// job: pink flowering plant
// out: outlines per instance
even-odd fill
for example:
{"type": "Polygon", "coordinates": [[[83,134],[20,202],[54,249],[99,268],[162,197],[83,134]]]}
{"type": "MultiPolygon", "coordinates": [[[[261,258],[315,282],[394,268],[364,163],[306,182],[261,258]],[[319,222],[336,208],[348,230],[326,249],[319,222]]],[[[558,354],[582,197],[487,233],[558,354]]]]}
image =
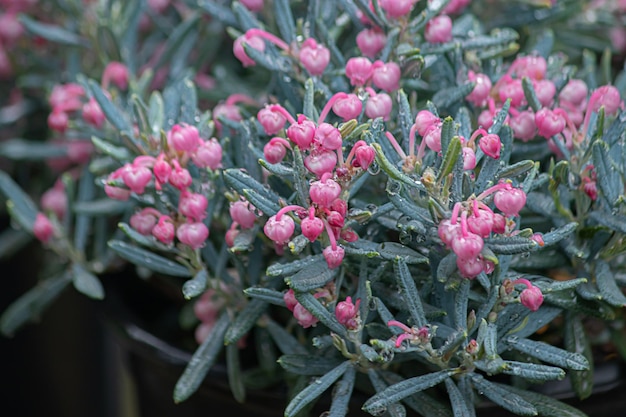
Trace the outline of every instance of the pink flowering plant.
{"type": "MultiPolygon", "coordinates": [[[[585,2],[516,1],[517,15],[495,7],[483,21],[481,11],[487,2],[466,0],[216,1],[193,2],[173,1],[121,2],[85,6],[84,16],[99,29],[21,18],[30,33],[67,47],[67,76],[48,80],[50,142],[15,139],[0,145],[0,153],[18,160],[41,157],[59,177],[35,200],[8,173],[0,172],[0,188],[16,226],[31,234],[56,256],[55,272],[5,310],[0,327],[8,335],[44,309],[68,285],[93,298],[103,299],[111,271],[133,264],[147,279],[172,278],[187,302],[181,313],[192,310],[196,350],[173,391],[174,401],[181,402],[193,395],[214,366],[225,363],[233,396],[243,403],[250,374],[256,372],[268,387],[288,380],[284,416],[298,416],[326,394],[330,416],[344,416],[352,407],[374,414],[404,415],[407,408],[422,416],[472,416],[487,402],[519,415],[584,416],[580,411],[541,392],[553,380],[569,379],[574,394],[583,399],[593,394],[594,344],[584,325],[600,322],[614,351],[626,356],[623,311],[626,304],[623,250],[626,237],[625,186],[626,77],[623,71],[613,77],[610,49],[598,60],[593,41],[580,57],[566,57],[568,40],[550,29],[550,22],[573,19],[571,5],[585,2]],[[100,66],[74,52],[90,45],[99,53],[100,66]],[[257,365],[242,366],[242,355],[255,355],[257,365]],[[272,344],[270,349],[250,349],[259,340],[272,344]]],[[[619,56],[623,50],[613,34],[603,42],[619,56]]],[[[614,23],[624,20],[625,2],[615,2],[614,23]]]]}

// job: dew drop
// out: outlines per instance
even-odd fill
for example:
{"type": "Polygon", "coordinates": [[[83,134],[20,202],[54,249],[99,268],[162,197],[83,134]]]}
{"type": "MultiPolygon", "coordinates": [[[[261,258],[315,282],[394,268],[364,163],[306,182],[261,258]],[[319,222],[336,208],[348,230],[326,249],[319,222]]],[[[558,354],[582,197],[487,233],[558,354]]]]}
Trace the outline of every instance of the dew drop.
{"type": "Polygon", "coordinates": [[[373,162],[367,170],[370,175],[376,175],[380,173],[380,167],[377,162],[373,162]]]}

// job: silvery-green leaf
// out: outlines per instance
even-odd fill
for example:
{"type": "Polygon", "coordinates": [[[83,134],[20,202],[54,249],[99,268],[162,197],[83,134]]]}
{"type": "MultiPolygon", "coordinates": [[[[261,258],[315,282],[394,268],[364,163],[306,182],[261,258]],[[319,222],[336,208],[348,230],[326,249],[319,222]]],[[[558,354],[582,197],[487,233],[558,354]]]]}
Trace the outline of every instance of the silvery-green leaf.
{"type": "Polygon", "coordinates": [[[174,401],[177,403],[183,402],[188,398],[196,391],[215,362],[223,346],[224,335],[230,323],[229,314],[223,313],[216,322],[211,332],[197,349],[176,384],[173,395],[174,401]]]}
{"type": "Polygon", "coordinates": [[[86,46],[86,41],[81,36],[76,33],[56,25],[38,22],[25,15],[20,15],[19,20],[29,32],[55,43],[71,46],[86,46]]]}
{"type": "Polygon", "coordinates": [[[193,278],[189,280],[184,283],[182,288],[182,292],[185,298],[189,300],[202,294],[205,290],[207,286],[208,275],[206,269],[202,269],[196,273],[193,278]]]}
{"type": "Polygon", "coordinates": [[[501,407],[516,414],[524,416],[533,416],[537,415],[537,410],[532,404],[520,396],[509,390],[507,385],[501,385],[493,383],[485,379],[479,373],[472,373],[472,382],[475,388],[482,394],[501,407]]]}
{"type": "Polygon", "coordinates": [[[226,345],[226,360],[228,380],[232,395],[235,400],[240,403],[244,403],[246,398],[246,393],[240,361],[240,348],[235,344],[226,345]]]}
{"type": "Polygon", "coordinates": [[[13,160],[38,160],[63,157],[67,155],[68,147],[64,145],[50,143],[31,141],[24,139],[14,138],[0,142],[0,155],[1,155],[13,160]]]}
{"type": "Polygon", "coordinates": [[[565,347],[568,351],[576,353],[585,357],[589,365],[588,369],[584,370],[573,370],[568,374],[572,382],[572,388],[579,399],[584,399],[590,396],[593,390],[593,355],[587,333],[584,328],[580,318],[576,313],[568,312],[565,315],[564,332],[564,341],[565,347]]]}
{"type": "Polygon", "coordinates": [[[341,359],[334,357],[326,357],[310,354],[287,354],[281,356],[278,361],[281,367],[288,372],[300,375],[306,375],[313,376],[326,374],[334,368],[342,363],[341,359]]]}
{"type": "Polygon", "coordinates": [[[276,25],[280,31],[281,37],[286,43],[290,44],[296,40],[296,30],[289,0],[274,0],[274,16],[276,20],[276,25]]]}
{"type": "Polygon", "coordinates": [[[36,206],[29,196],[17,185],[9,175],[3,171],[0,171],[0,190],[8,201],[7,202],[7,206],[12,216],[24,230],[31,231],[38,211],[36,206]]]}
{"type": "Polygon", "coordinates": [[[474,405],[465,398],[462,393],[451,378],[447,378],[444,380],[454,415],[456,417],[474,417],[474,414],[469,410],[474,408],[474,405]]]}
{"type": "Polygon", "coordinates": [[[552,245],[564,239],[572,234],[578,228],[579,224],[576,222],[571,222],[547,233],[543,234],[544,247],[552,245]]]}
{"type": "Polygon", "coordinates": [[[213,0],[199,0],[197,3],[200,8],[205,11],[212,16],[216,18],[216,20],[220,22],[226,26],[237,26],[237,21],[232,11],[228,8],[213,0]]]}
{"type": "Polygon", "coordinates": [[[256,287],[252,287],[245,290],[244,291],[245,294],[253,298],[259,299],[272,304],[281,306],[285,307],[285,303],[282,292],[269,288],[256,287]]]}
{"type": "Polygon", "coordinates": [[[401,295],[410,314],[412,319],[412,325],[422,328],[427,324],[420,296],[412,276],[405,261],[400,258],[396,258],[394,261],[394,269],[396,280],[401,291],[401,295]]]}
{"type": "MultiPolygon", "coordinates": [[[[375,392],[379,392],[383,391],[388,388],[389,384],[384,380],[381,374],[378,370],[370,368],[367,373],[370,381],[373,387],[375,392]]],[[[386,407],[386,412],[385,414],[391,417],[406,417],[406,409],[400,402],[396,402],[386,407]]]]}
{"type": "Polygon", "coordinates": [[[502,372],[504,374],[513,375],[532,380],[544,381],[551,380],[559,380],[565,378],[565,372],[561,368],[550,366],[526,362],[505,361],[505,367],[502,372]]]}
{"type": "Polygon", "coordinates": [[[268,309],[268,303],[259,299],[251,299],[241,312],[240,311],[232,322],[224,336],[224,344],[229,345],[237,342],[249,332],[256,323],[259,318],[268,309]]]}
{"type": "Polygon", "coordinates": [[[356,379],[356,370],[354,366],[350,366],[346,370],[342,378],[334,386],[331,406],[327,417],[342,417],[347,415],[349,405],[356,379]]]}
{"type": "Polygon", "coordinates": [[[283,354],[306,354],[307,350],[300,342],[281,325],[268,318],[261,323],[261,324],[268,332],[276,344],[276,345],[283,354]]]}
{"type": "Polygon", "coordinates": [[[124,201],[115,200],[108,198],[102,198],[100,199],[95,199],[87,201],[76,201],[73,207],[73,211],[77,214],[83,214],[92,216],[99,215],[115,215],[124,213],[129,207],[131,203],[124,201]]]}
{"type": "Polygon", "coordinates": [[[527,253],[535,249],[538,245],[534,240],[518,236],[508,236],[506,237],[497,237],[485,239],[485,244],[494,254],[509,255],[527,253]]]}
{"type": "Polygon", "coordinates": [[[622,307],[626,306],[626,298],[621,289],[617,284],[613,273],[608,263],[597,259],[595,267],[595,281],[598,288],[604,299],[610,304],[617,307],[622,307]]]}
{"type": "Polygon", "coordinates": [[[445,152],[445,154],[437,175],[437,181],[439,182],[447,176],[453,171],[454,167],[458,160],[458,159],[462,157],[462,147],[460,139],[457,135],[450,140],[450,141],[445,152]]]}
{"type": "Polygon", "coordinates": [[[346,361],[341,364],[324,375],[298,393],[289,403],[286,408],[284,414],[285,417],[294,417],[300,411],[310,403],[316,399],[343,375],[346,371],[352,365],[351,361],[346,361]]]}
{"type": "Polygon", "coordinates": [[[177,53],[181,46],[188,38],[197,36],[196,26],[200,20],[200,16],[194,13],[189,15],[177,26],[169,33],[166,41],[163,47],[163,52],[159,55],[159,59],[153,67],[154,71],[167,63],[171,62],[172,57],[177,53]]]}
{"type": "Polygon", "coordinates": [[[445,88],[438,91],[433,95],[432,100],[435,105],[439,108],[446,108],[456,103],[462,102],[463,99],[473,91],[474,85],[473,83],[467,83],[460,86],[454,86],[445,88]]]}
{"type": "Polygon", "coordinates": [[[619,214],[614,214],[604,211],[599,210],[595,210],[588,213],[589,217],[602,225],[607,227],[617,232],[626,233],[626,216],[619,214]]]}
{"type": "Polygon", "coordinates": [[[74,286],[77,290],[91,298],[100,300],[104,298],[104,289],[99,279],[95,275],[88,271],[80,264],[74,264],[72,267],[72,278],[74,286]]]}
{"type": "Polygon", "coordinates": [[[400,259],[407,264],[417,264],[428,263],[428,258],[412,249],[406,246],[396,242],[384,242],[377,245],[376,250],[383,259],[393,261],[400,259]]]}
{"type": "Polygon", "coordinates": [[[582,355],[578,353],[570,352],[544,342],[525,338],[521,338],[514,336],[509,336],[504,341],[507,345],[518,351],[536,358],[544,362],[550,363],[558,366],[575,370],[585,370],[589,368],[589,364],[586,358],[582,355]]]}
{"type": "Polygon", "coordinates": [[[531,80],[527,77],[522,77],[522,85],[525,98],[532,110],[536,112],[542,108],[542,106],[538,99],[533,85],[531,80]]]}
{"type": "Polygon", "coordinates": [[[331,314],[325,306],[311,294],[307,292],[304,293],[295,291],[295,297],[299,303],[322,323],[332,331],[340,336],[345,337],[347,333],[345,327],[338,322],[335,316],[331,314]]]}
{"type": "Polygon", "coordinates": [[[600,190],[603,194],[611,206],[615,204],[620,194],[623,194],[624,184],[619,172],[610,159],[608,153],[608,146],[600,140],[597,140],[592,146],[593,161],[597,176],[597,180],[600,190]]]}
{"type": "Polygon", "coordinates": [[[308,267],[313,264],[317,263],[324,260],[322,253],[318,255],[310,256],[302,259],[298,259],[284,264],[280,263],[275,263],[271,265],[267,268],[266,274],[271,277],[292,275],[303,269],[308,267]]]}
{"type": "Polygon", "coordinates": [[[139,248],[122,241],[117,240],[113,240],[108,243],[109,248],[123,258],[138,266],[144,267],[152,271],[172,276],[187,277],[192,276],[188,268],[178,263],[165,258],[147,250],[139,248]]]}
{"type": "Polygon", "coordinates": [[[128,134],[132,134],[133,130],[129,121],[121,110],[110,101],[107,94],[102,89],[98,83],[93,80],[88,80],[87,85],[92,95],[99,105],[109,122],[117,129],[121,132],[124,132],[128,134]]]}
{"type": "Polygon", "coordinates": [[[293,275],[286,278],[287,284],[296,291],[310,291],[322,287],[332,280],[336,275],[338,269],[330,269],[324,259],[319,259],[318,261],[304,268],[293,275]]]}
{"type": "Polygon", "coordinates": [[[92,136],[91,140],[97,150],[102,153],[110,156],[118,161],[128,161],[131,157],[128,148],[113,145],[107,141],[106,141],[94,136],[92,136]]]}
{"type": "Polygon", "coordinates": [[[511,100],[507,99],[502,107],[495,117],[494,117],[492,126],[489,128],[488,133],[493,134],[499,134],[500,130],[503,126],[504,122],[508,116],[508,111],[511,104],[511,100]]]}
{"type": "MultiPolygon", "coordinates": [[[[581,411],[570,405],[547,396],[530,390],[525,390],[512,386],[508,386],[505,388],[532,404],[536,409],[539,415],[547,417],[588,417],[588,415],[581,411]]],[[[497,385],[501,384],[493,383],[497,385]]]]}

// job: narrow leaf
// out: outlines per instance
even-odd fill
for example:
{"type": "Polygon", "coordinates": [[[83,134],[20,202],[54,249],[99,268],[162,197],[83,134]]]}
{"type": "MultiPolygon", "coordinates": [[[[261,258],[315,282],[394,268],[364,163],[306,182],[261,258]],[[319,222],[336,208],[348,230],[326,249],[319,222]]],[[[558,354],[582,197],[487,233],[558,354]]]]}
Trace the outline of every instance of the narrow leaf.
{"type": "Polygon", "coordinates": [[[547,396],[530,390],[525,390],[511,386],[507,386],[507,389],[530,403],[535,407],[539,415],[546,417],[589,417],[585,413],[575,408],[570,405],[547,396]]]}
{"type": "Polygon", "coordinates": [[[451,140],[448,146],[442,162],[440,168],[437,178],[438,182],[445,178],[453,171],[454,167],[462,153],[462,145],[459,137],[455,135],[451,140]]]}
{"type": "Polygon", "coordinates": [[[189,269],[175,262],[151,252],[118,240],[113,240],[108,243],[109,248],[123,258],[138,266],[144,267],[150,270],[172,276],[187,277],[191,276],[189,269]]]}
{"type": "Polygon", "coordinates": [[[184,297],[189,300],[202,294],[205,290],[207,286],[208,275],[206,269],[203,268],[195,274],[193,278],[187,281],[183,284],[182,291],[184,297]]]}
{"type": "Polygon", "coordinates": [[[110,123],[121,132],[132,134],[133,130],[131,125],[124,115],[110,100],[107,95],[102,89],[99,84],[92,80],[88,80],[87,84],[91,93],[97,102],[110,123]]]}
{"type": "Polygon", "coordinates": [[[342,417],[347,415],[349,405],[356,379],[356,370],[354,366],[350,366],[346,370],[341,380],[336,383],[333,392],[331,407],[326,417],[342,417]]]}
{"type": "Polygon", "coordinates": [[[38,211],[36,206],[29,196],[17,185],[9,175],[3,171],[0,171],[0,190],[8,201],[7,204],[11,210],[14,219],[19,223],[21,227],[30,232],[34,224],[36,216],[38,211]]]}
{"type": "Polygon", "coordinates": [[[588,397],[592,394],[593,386],[593,356],[589,339],[579,316],[575,313],[567,312],[565,316],[564,333],[564,342],[567,350],[581,355],[587,359],[589,366],[587,370],[574,371],[570,372],[569,376],[572,382],[572,387],[575,393],[580,399],[584,399],[588,397]]]}
{"type": "Polygon", "coordinates": [[[626,298],[621,289],[617,284],[614,275],[611,270],[609,265],[605,262],[601,260],[597,260],[595,270],[595,279],[599,290],[604,299],[610,304],[617,307],[622,307],[626,306],[626,298]]]}
{"type": "Polygon", "coordinates": [[[268,305],[265,301],[257,299],[252,299],[246,306],[236,317],[229,327],[224,337],[224,344],[229,345],[237,342],[248,333],[257,322],[257,321],[267,309],[268,305]]]}
{"type": "Polygon", "coordinates": [[[50,143],[44,143],[17,138],[13,139],[5,140],[0,145],[0,155],[1,155],[13,160],[38,160],[62,157],[66,156],[68,151],[68,146],[50,143]]]}
{"type": "Polygon", "coordinates": [[[288,354],[280,357],[278,362],[282,368],[289,372],[299,375],[305,375],[312,376],[325,374],[330,371],[341,363],[340,359],[332,357],[322,357],[317,355],[307,354],[288,354]]]}
{"type": "Polygon", "coordinates": [[[394,261],[394,270],[397,282],[401,290],[401,295],[405,302],[412,319],[412,325],[421,328],[427,324],[420,296],[412,276],[406,263],[401,258],[397,258],[394,261]]]}
{"type": "Polygon", "coordinates": [[[305,293],[296,292],[295,295],[297,301],[323,324],[333,332],[345,338],[347,334],[345,327],[341,325],[333,315],[311,294],[307,292],[305,293]]]}
{"type": "Polygon", "coordinates": [[[20,15],[19,20],[29,32],[41,37],[52,42],[72,46],[85,46],[86,43],[84,39],[77,34],[59,26],[36,21],[25,15],[20,15]]]}
{"type": "Polygon", "coordinates": [[[558,366],[575,370],[585,370],[589,368],[589,364],[586,358],[582,354],[567,351],[544,342],[511,336],[505,339],[505,343],[509,346],[518,351],[544,361],[558,366]]]}
{"type": "Polygon", "coordinates": [[[235,344],[226,346],[226,361],[229,385],[234,399],[240,403],[245,403],[246,393],[241,368],[239,355],[240,351],[239,347],[235,344]]]}
{"type": "Polygon", "coordinates": [[[477,391],[503,408],[516,414],[524,416],[533,416],[537,415],[537,410],[532,404],[510,390],[508,386],[496,384],[484,379],[480,374],[474,373],[472,376],[472,382],[477,391]]]}
{"type": "Polygon", "coordinates": [[[468,404],[465,398],[455,383],[451,378],[447,378],[444,380],[452,408],[454,416],[457,417],[474,417],[474,413],[473,415],[469,409],[474,407],[473,404],[468,404]]]}
{"type": "Polygon", "coordinates": [[[95,275],[88,271],[80,264],[74,264],[72,267],[72,275],[74,287],[80,292],[91,298],[100,300],[104,298],[104,289],[99,279],[95,275]]]}

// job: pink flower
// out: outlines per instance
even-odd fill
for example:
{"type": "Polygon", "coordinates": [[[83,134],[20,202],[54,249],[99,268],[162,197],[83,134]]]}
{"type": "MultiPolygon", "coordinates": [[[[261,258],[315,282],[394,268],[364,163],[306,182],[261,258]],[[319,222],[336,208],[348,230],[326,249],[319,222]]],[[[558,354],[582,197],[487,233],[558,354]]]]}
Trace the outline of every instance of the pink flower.
{"type": "Polygon", "coordinates": [[[499,210],[503,212],[507,216],[517,216],[519,212],[524,206],[526,202],[526,194],[522,189],[510,187],[506,187],[497,191],[494,196],[494,203],[499,210]]]}
{"type": "Polygon", "coordinates": [[[435,125],[431,125],[426,131],[423,138],[425,142],[427,147],[435,152],[440,152],[442,148],[441,147],[441,124],[437,124],[435,125]]]}
{"type": "Polygon", "coordinates": [[[286,117],[282,113],[277,111],[273,111],[267,106],[257,112],[257,118],[264,130],[266,134],[270,135],[274,135],[278,133],[284,126],[286,122],[286,117]]]}
{"type": "Polygon", "coordinates": [[[214,138],[207,141],[200,140],[200,144],[196,150],[191,154],[191,158],[195,165],[201,168],[208,168],[212,170],[216,170],[222,166],[221,162],[223,154],[222,148],[218,141],[214,138]]]}
{"type": "Polygon", "coordinates": [[[525,103],[525,97],[522,85],[522,79],[513,79],[506,76],[501,79],[504,80],[503,85],[500,85],[498,92],[500,100],[504,103],[507,99],[511,99],[511,107],[518,107],[525,103]]]}
{"type": "Polygon", "coordinates": [[[259,12],[263,10],[264,6],[264,0],[241,0],[241,2],[245,7],[251,11],[255,12],[259,12]]]}
{"type": "Polygon", "coordinates": [[[358,47],[364,56],[374,59],[382,50],[387,42],[387,38],[384,32],[376,28],[372,28],[370,29],[364,29],[356,35],[356,42],[358,47]]]}
{"type": "Polygon", "coordinates": [[[329,268],[334,269],[340,266],[343,260],[345,253],[344,249],[339,246],[333,247],[328,245],[323,251],[323,255],[326,261],[329,268]]]}
{"type": "Polygon", "coordinates": [[[301,149],[304,150],[309,148],[312,142],[315,135],[316,129],[315,123],[308,119],[303,115],[299,115],[297,123],[292,124],[287,130],[287,137],[301,149]]]}
{"type": "Polygon", "coordinates": [[[314,327],[318,322],[319,320],[314,316],[299,303],[297,303],[293,309],[293,313],[294,317],[298,322],[298,324],[304,328],[314,327]]]}
{"type": "Polygon", "coordinates": [[[138,166],[134,164],[126,164],[122,172],[122,179],[127,187],[133,192],[137,194],[143,194],[147,185],[148,185],[152,178],[152,172],[149,168],[142,166],[138,166]]]}
{"type": "Polygon", "coordinates": [[[462,11],[466,6],[470,4],[471,0],[451,0],[448,4],[442,11],[442,13],[447,14],[456,14],[462,11]]]}
{"type": "Polygon", "coordinates": [[[513,129],[514,137],[521,140],[525,142],[530,140],[535,137],[536,133],[536,129],[535,118],[534,113],[530,110],[526,110],[512,116],[509,121],[509,126],[513,129]]]}
{"type": "Polygon", "coordinates": [[[340,324],[344,325],[348,329],[353,330],[359,328],[359,321],[358,317],[359,313],[360,299],[356,300],[356,304],[352,302],[352,298],[348,296],[345,301],[340,302],[336,304],[335,311],[335,315],[340,324]]]}
{"type": "Polygon", "coordinates": [[[538,287],[532,285],[528,280],[524,279],[518,279],[513,282],[513,284],[524,284],[527,288],[523,290],[520,294],[519,299],[522,305],[523,305],[532,311],[536,311],[539,309],[543,302],[544,297],[541,291],[538,287]]]}
{"type": "Polygon", "coordinates": [[[209,230],[207,226],[203,223],[199,222],[193,223],[185,223],[179,226],[176,231],[176,236],[180,242],[189,246],[193,249],[198,249],[205,245],[204,244],[209,235],[209,230]]]}
{"type": "Polygon", "coordinates": [[[22,35],[24,31],[24,29],[17,16],[17,13],[13,12],[8,12],[0,14],[0,39],[1,43],[9,47],[15,43],[22,35]]]}
{"type": "Polygon", "coordinates": [[[283,299],[288,309],[293,312],[294,309],[298,302],[295,297],[295,293],[293,289],[290,289],[283,294],[283,299]]]}
{"type": "Polygon", "coordinates": [[[270,140],[264,147],[264,156],[268,163],[275,164],[280,162],[285,158],[287,148],[290,147],[289,143],[284,139],[280,137],[275,137],[270,140]]]}
{"type": "Polygon", "coordinates": [[[309,155],[304,158],[304,164],[306,168],[317,176],[321,178],[325,173],[331,173],[337,164],[337,156],[335,152],[328,150],[313,150],[309,155]]]}
{"type": "Polygon", "coordinates": [[[451,248],[459,259],[465,260],[477,258],[484,246],[484,241],[479,235],[469,232],[465,233],[459,233],[451,240],[451,248]]]}
{"type": "Polygon", "coordinates": [[[455,223],[452,223],[452,219],[444,219],[439,223],[438,230],[438,235],[444,244],[449,247],[452,242],[461,231],[460,228],[460,224],[454,219],[455,223]]]}
{"type": "Polygon", "coordinates": [[[204,195],[183,190],[181,193],[178,206],[179,213],[193,221],[201,221],[207,216],[206,210],[208,206],[208,200],[204,195]]]}
{"type": "Polygon", "coordinates": [[[356,147],[352,164],[355,167],[360,167],[366,171],[375,159],[375,149],[368,145],[364,143],[360,146],[356,147]]]}
{"type": "Polygon", "coordinates": [[[488,237],[493,229],[494,223],[494,218],[493,213],[489,210],[482,208],[478,207],[470,213],[472,214],[467,218],[467,223],[469,231],[484,238],[488,237]]]}
{"type": "Polygon", "coordinates": [[[373,63],[372,82],[377,87],[388,92],[394,91],[399,89],[399,83],[401,76],[401,70],[398,64],[394,62],[383,63],[382,61],[377,61],[373,63]]]}
{"type": "Polygon", "coordinates": [[[390,96],[385,93],[380,93],[373,96],[370,96],[366,102],[365,113],[367,117],[372,119],[379,118],[383,118],[384,121],[388,120],[391,113],[392,107],[392,100],[390,96]]]}
{"type": "Polygon", "coordinates": [[[399,18],[410,14],[414,4],[418,1],[416,0],[379,0],[379,4],[382,10],[391,18],[399,18]]]}
{"type": "Polygon", "coordinates": [[[128,88],[129,76],[129,72],[127,67],[122,63],[113,61],[108,63],[103,72],[102,83],[105,88],[108,87],[110,81],[112,83],[121,90],[125,90],[128,88]]]}
{"type": "Polygon", "coordinates": [[[283,245],[289,241],[295,229],[295,224],[292,218],[287,215],[283,215],[279,218],[275,215],[270,217],[264,226],[264,232],[267,237],[278,245],[283,245]]]}
{"type": "Polygon", "coordinates": [[[473,104],[477,106],[484,106],[487,102],[492,87],[492,83],[488,76],[484,74],[480,73],[477,74],[470,70],[468,73],[468,79],[475,83],[474,89],[472,91],[467,97],[466,95],[466,100],[473,104]]]}
{"type": "Polygon", "coordinates": [[[333,200],[337,199],[341,193],[341,186],[336,182],[330,178],[331,174],[325,173],[320,180],[314,182],[310,185],[309,194],[312,202],[322,207],[329,207],[333,200]]]}
{"type": "Polygon", "coordinates": [[[472,279],[479,275],[485,268],[483,261],[478,257],[464,259],[464,258],[457,257],[456,262],[459,273],[465,278],[472,279]]]}
{"type": "Polygon", "coordinates": [[[619,91],[614,86],[606,85],[598,88],[592,93],[589,102],[591,107],[591,111],[598,111],[600,107],[604,107],[605,112],[608,116],[614,114],[620,106],[623,106],[619,91]]]}
{"type": "Polygon", "coordinates": [[[479,140],[479,146],[482,151],[488,156],[494,159],[499,159],[500,155],[501,147],[501,142],[499,136],[494,134],[489,134],[482,136],[479,140]]]}
{"type": "Polygon", "coordinates": [[[302,233],[309,241],[314,242],[322,233],[325,227],[323,221],[319,218],[311,215],[302,219],[301,224],[302,233]]]}
{"type": "Polygon", "coordinates": [[[82,115],[84,120],[97,128],[101,128],[106,118],[102,110],[97,102],[93,97],[82,107],[82,115]]]}
{"type": "Polygon", "coordinates": [[[441,122],[440,118],[435,115],[427,110],[421,110],[416,116],[415,120],[415,124],[417,131],[419,135],[424,136],[429,128],[434,125],[442,123],[441,122]]]}
{"type": "Polygon", "coordinates": [[[362,101],[354,94],[348,94],[345,98],[337,99],[332,107],[333,112],[343,119],[345,121],[358,118],[362,111],[362,101]]]}
{"type": "Polygon", "coordinates": [[[175,124],[167,134],[167,141],[170,148],[180,152],[193,152],[197,149],[201,142],[199,133],[196,127],[186,124],[175,124]]]}
{"type": "Polygon", "coordinates": [[[446,15],[440,15],[431,19],[426,25],[425,29],[424,36],[427,42],[432,43],[443,43],[448,42],[452,40],[452,21],[450,17],[446,15]]]}
{"type": "Polygon", "coordinates": [[[568,102],[575,106],[582,104],[587,98],[588,90],[586,83],[580,79],[571,79],[562,89],[559,94],[559,100],[568,102]]]}
{"type": "Polygon", "coordinates": [[[357,57],[353,58],[350,58],[346,64],[345,71],[346,75],[350,80],[351,85],[356,86],[362,86],[366,84],[370,79],[372,75],[373,71],[372,64],[368,58],[364,57],[357,57]]]}
{"type": "Polygon", "coordinates": [[[549,80],[539,80],[533,82],[534,89],[537,97],[541,105],[545,107],[549,106],[552,104],[556,94],[556,88],[553,82],[549,80]]]}
{"type": "Polygon", "coordinates": [[[67,210],[67,195],[62,181],[57,181],[54,186],[54,187],[44,192],[40,200],[41,205],[43,210],[54,213],[58,219],[63,219],[64,216],[67,210]]]}
{"type": "Polygon", "coordinates": [[[560,115],[548,108],[543,108],[535,113],[535,123],[537,127],[539,135],[548,139],[552,138],[555,135],[562,132],[565,127],[566,122],[564,118],[560,115]]]}
{"type": "Polygon", "coordinates": [[[54,234],[54,227],[50,220],[42,213],[37,213],[33,227],[33,233],[37,239],[43,243],[48,243],[54,234]]]}
{"type": "Polygon", "coordinates": [[[463,169],[466,170],[473,170],[476,166],[476,157],[475,153],[473,149],[469,147],[463,147],[462,151],[463,165],[463,169]]]}
{"type": "Polygon", "coordinates": [[[154,164],[153,168],[153,172],[158,184],[163,184],[168,182],[172,169],[171,165],[164,159],[166,157],[162,152],[157,158],[154,164]]]}
{"type": "Polygon", "coordinates": [[[129,222],[132,228],[141,234],[147,236],[151,235],[154,227],[157,223],[158,217],[160,217],[158,212],[154,208],[148,207],[150,208],[145,208],[140,211],[133,214],[130,218],[129,222]]]}
{"type": "Polygon", "coordinates": [[[236,57],[240,60],[244,67],[253,66],[257,63],[247,55],[244,48],[244,43],[250,47],[262,52],[265,50],[265,42],[261,37],[257,36],[248,36],[246,33],[235,40],[233,46],[233,52],[236,57]]]}
{"type": "Polygon", "coordinates": [[[250,229],[253,227],[257,217],[253,210],[254,208],[249,202],[240,200],[235,202],[230,203],[229,213],[234,222],[238,223],[242,229],[250,229]]]}
{"type": "Polygon", "coordinates": [[[322,74],[330,62],[330,51],[325,47],[317,43],[315,39],[311,38],[307,38],[303,43],[299,53],[299,59],[301,63],[311,75],[318,76],[322,74]]]}
{"type": "Polygon", "coordinates": [[[193,180],[189,172],[186,168],[181,167],[177,160],[173,161],[174,166],[174,170],[170,174],[168,180],[171,185],[178,189],[182,191],[188,187],[192,184],[193,180]]]}
{"type": "Polygon", "coordinates": [[[532,80],[537,80],[544,79],[547,71],[547,63],[544,57],[538,56],[530,56],[518,57],[512,64],[509,72],[515,74],[520,79],[524,77],[528,77],[532,80]]]}
{"type": "Polygon", "coordinates": [[[165,244],[168,245],[172,243],[174,239],[175,235],[175,227],[171,218],[166,215],[161,215],[157,223],[152,230],[152,234],[156,239],[165,244]]]}
{"type": "Polygon", "coordinates": [[[47,121],[49,128],[60,133],[64,133],[67,129],[69,124],[69,117],[67,113],[62,110],[53,109],[53,110],[48,117],[47,121]]]}
{"type": "Polygon", "coordinates": [[[339,130],[339,129],[328,123],[321,123],[316,129],[314,139],[315,143],[320,145],[323,148],[327,150],[336,150],[341,148],[343,139],[339,130]]]}

